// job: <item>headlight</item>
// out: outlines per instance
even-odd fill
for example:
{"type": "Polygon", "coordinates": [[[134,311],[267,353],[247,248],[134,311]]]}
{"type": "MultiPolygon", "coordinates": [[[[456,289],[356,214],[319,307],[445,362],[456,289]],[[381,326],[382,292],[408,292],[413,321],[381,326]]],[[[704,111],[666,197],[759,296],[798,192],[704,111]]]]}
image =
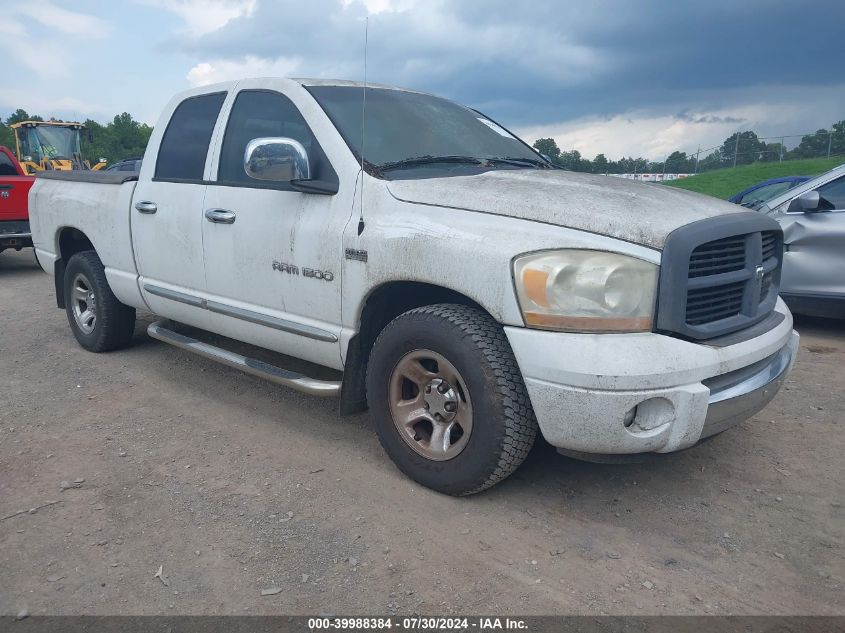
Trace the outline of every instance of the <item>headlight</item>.
{"type": "Polygon", "coordinates": [[[543,329],[585,332],[627,332],[650,331],[652,326],[658,275],[658,265],[625,255],[598,251],[572,249],[534,253],[518,257],[514,261],[514,275],[519,302],[526,325],[543,329]]]}

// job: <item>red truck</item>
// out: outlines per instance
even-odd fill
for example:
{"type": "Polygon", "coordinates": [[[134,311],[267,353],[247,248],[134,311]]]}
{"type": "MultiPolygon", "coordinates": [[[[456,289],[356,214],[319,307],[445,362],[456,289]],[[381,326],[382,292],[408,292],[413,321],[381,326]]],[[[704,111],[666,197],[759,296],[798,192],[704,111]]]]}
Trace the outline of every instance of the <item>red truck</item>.
{"type": "Polygon", "coordinates": [[[33,246],[28,213],[28,193],[34,181],[34,177],[25,175],[21,167],[13,153],[5,147],[0,146],[0,252],[9,248],[19,249],[33,246]]]}

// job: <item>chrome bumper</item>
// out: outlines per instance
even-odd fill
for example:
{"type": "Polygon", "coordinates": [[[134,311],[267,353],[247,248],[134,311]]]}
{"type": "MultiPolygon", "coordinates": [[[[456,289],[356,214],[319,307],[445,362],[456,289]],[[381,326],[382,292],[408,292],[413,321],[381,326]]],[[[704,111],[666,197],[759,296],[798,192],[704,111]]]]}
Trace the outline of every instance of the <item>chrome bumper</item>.
{"type": "Polygon", "coordinates": [[[20,250],[20,248],[31,247],[33,244],[31,233],[0,233],[0,249],[13,248],[20,250]]]}
{"type": "Polygon", "coordinates": [[[701,439],[717,434],[753,416],[765,407],[776,395],[785,381],[797,353],[799,337],[794,332],[788,344],[773,355],[748,367],[703,381],[710,390],[709,405],[701,435],[701,439]]]}
{"type": "Polygon", "coordinates": [[[6,248],[17,247],[32,246],[32,237],[29,222],[25,220],[14,220],[12,221],[0,221],[0,247],[6,248]]]}

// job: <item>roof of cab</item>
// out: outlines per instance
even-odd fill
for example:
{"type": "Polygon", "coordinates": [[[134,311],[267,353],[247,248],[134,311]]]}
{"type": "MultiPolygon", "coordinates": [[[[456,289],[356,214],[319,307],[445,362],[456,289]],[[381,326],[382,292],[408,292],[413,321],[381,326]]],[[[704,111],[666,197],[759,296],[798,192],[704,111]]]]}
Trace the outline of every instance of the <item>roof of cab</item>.
{"type": "Polygon", "coordinates": [[[292,81],[297,82],[306,87],[313,86],[322,86],[355,87],[362,88],[365,86],[368,88],[384,89],[427,94],[420,91],[407,88],[376,83],[336,79],[318,78],[292,78],[292,81]]]}
{"type": "Polygon", "coordinates": [[[228,91],[236,87],[242,82],[254,82],[264,80],[279,80],[296,84],[306,88],[315,86],[362,87],[390,90],[427,95],[431,93],[411,89],[368,82],[367,83],[356,81],[320,78],[302,78],[264,77],[245,77],[235,80],[224,81],[188,89],[174,95],[172,102],[176,103],[186,98],[223,91],[228,91]]]}

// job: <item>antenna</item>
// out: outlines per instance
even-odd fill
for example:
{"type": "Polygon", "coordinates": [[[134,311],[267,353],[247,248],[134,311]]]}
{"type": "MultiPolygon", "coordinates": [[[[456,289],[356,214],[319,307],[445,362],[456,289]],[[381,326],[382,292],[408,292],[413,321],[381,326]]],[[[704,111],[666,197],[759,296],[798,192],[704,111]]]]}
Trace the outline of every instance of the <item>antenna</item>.
{"type": "Polygon", "coordinates": [[[360,158],[361,164],[361,182],[360,201],[358,231],[359,237],[362,233],[365,225],[363,216],[365,171],[364,170],[365,128],[366,99],[367,79],[368,25],[369,17],[365,17],[364,61],[364,75],[362,105],[362,121],[361,154],[360,158]]]}

